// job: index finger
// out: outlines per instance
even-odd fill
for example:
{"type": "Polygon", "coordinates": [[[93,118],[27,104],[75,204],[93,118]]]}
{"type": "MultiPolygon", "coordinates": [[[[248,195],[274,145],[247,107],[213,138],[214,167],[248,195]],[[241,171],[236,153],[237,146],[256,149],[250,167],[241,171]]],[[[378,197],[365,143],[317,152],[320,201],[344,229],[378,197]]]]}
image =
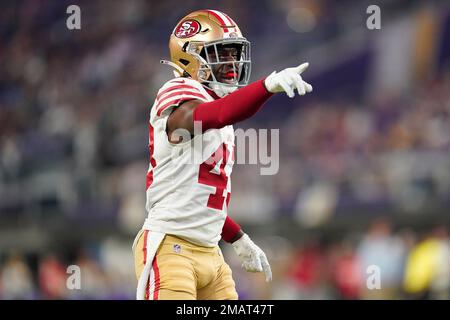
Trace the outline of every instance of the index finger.
{"type": "Polygon", "coordinates": [[[310,63],[306,62],[304,63],[303,63],[297,67],[296,66],[295,71],[299,74],[300,74],[306,70],[308,68],[309,64],[310,63]]]}

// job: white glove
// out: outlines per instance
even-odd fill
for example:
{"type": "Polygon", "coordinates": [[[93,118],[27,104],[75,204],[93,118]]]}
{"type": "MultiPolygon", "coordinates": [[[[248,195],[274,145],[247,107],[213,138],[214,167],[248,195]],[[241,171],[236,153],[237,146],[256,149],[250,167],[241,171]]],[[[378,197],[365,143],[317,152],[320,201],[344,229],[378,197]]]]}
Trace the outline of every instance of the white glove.
{"type": "Polygon", "coordinates": [[[285,92],[292,99],[295,95],[294,89],[297,89],[299,95],[304,95],[307,93],[312,91],[312,87],[310,84],[303,80],[300,74],[305,71],[309,64],[310,63],[303,63],[297,67],[285,69],[277,73],[275,71],[266,78],[264,82],[265,86],[269,92],[276,93],[281,92],[285,92]]]}
{"type": "Polygon", "coordinates": [[[251,272],[260,272],[264,271],[267,283],[272,279],[272,274],[271,269],[266,256],[264,252],[251,240],[247,234],[245,234],[239,239],[232,243],[232,247],[233,246],[237,254],[240,258],[242,262],[242,266],[246,271],[251,272]]]}

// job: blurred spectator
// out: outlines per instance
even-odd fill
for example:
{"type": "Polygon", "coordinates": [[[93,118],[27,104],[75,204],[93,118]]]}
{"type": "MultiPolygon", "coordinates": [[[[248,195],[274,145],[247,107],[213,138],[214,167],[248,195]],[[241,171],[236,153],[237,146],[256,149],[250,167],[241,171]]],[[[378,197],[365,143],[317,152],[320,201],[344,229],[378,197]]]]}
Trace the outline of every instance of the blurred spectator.
{"type": "Polygon", "coordinates": [[[412,249],[408,257],[405,273],[404,286],[406,292],[410,298],[419,299],[448,299],[450,287],[449,284],[449,242],[447,230],[442,227],[438,227],[430,233],[412,249]]]}
{"type": "Polygon", "coordinates": [[[41,260],[39,266],[39,271],[38,275],[39,279],[39,285],[42,296],[42,298],[47,299],[61,299],[65,297],[66,285],[66,280],[68,275],[65,269],[61,263],[56,256],[52,255],[48,255],[41,260]]]}
{"type": "Polygon", "coordinates": [[[0,268],[0,286],[1,290],[0,295],[1,299],[34,299],[34,287],[32,273],[23,257],[17,253],[12,253],[7,258],[1,270],[0,268]]]}
{"type": "Polygon", "coordinates": [[[394,291],[401,284],[404,261],[406,253],[406,249],[401,239],[392,234],[392,226],[388,219],[378,219],[371,224],[367,233],[357,248],[357,253],[360,264],[360,276],[363,286],[362,297],[366,299],[373,299],[377,298],[388,299],[393,299],[398,293],[394,291]],[[366,280],[368,276],[367,270],[371,266],[375,266],[380,270],[381,282],[381,289],[371,289],[366,287],[366,280]]]}
{"type": "Polygon", "coordinates": [[[327,269],[325,252],[320,243],[313,239],[312,241],[301,248],[297,250],[292,261],[291,269],[289,275],[292,280],[297,286],[297,299],[326,299],[328,294],[326,289],[323,285],[327,279],[325,277],[327,269]]]}
{"type": "Polygon", "coordinates": [[[450,240],[447,228],[440,226],[435,229],[434,234],[439,244],[438,254],[436,258],[436,269],[435,274],[431,282],[430,288],[431,294],[431,298],[434,299],[450,300],[450,240]]]}
{"type": "Polygon", "coordinates": [[[343,243],[334,247],[335,251],[332,256],[332,262],[330,266],[331,281],[335,286],[337,297],[344,299],[357,299],[361,297],[361,288],[363,284],[360,274],[360,263],[353,247],[347,243],[343,243]]]}
{"type": "Polygon", "coordinates": [[[108,279],[96,260],[92,259],[86,251],[82,250],[78,253],[77,261],[76,259],[75,264],[79,267],[81,271],[81,290],[72,290],[75,297],[79,296],[80,298],[87,299],[104,299],[107,297],[108,291],[107,283],[108,279]]]}

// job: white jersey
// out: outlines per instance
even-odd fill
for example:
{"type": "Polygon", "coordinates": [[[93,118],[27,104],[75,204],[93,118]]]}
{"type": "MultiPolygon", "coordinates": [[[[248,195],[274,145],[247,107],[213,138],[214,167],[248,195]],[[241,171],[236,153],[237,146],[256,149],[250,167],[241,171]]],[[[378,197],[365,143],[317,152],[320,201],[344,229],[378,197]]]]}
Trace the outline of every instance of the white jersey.
{"type": "Polygon", "coordinates": [[[221,237],[222,228],[227,214],[227,208],[231,193],[230,175],[234,161],[234,133],[233,126],[229,126],[219,129],[212,129],[189,140],[176,144],[170,143],[166,131],[166,124],[171,111],[185,101],[195,99],[207,102],[215,100],[198,81],[187,78],[175,78],[165,83],[159,91],[151,111],[149,125],[149,143],[150,163],[147,175],[146,208],[148,215],[143,229],[174,235],[196,244],[209,247],[217,245],[221,237]]]}

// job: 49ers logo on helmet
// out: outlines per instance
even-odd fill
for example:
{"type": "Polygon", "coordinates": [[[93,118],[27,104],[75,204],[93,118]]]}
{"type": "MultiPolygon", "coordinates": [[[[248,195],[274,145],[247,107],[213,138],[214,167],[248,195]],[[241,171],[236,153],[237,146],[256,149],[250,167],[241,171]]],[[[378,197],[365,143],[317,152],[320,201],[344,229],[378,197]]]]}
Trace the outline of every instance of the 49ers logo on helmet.
{"type": "Polygon", "coordinates": [[[195,20],[185,20],[179,24],[174,33],[176,37],[181,38],[186,38],[191,37],[198,33],[200,31],[201,27],[199,22],[195,20]]]}

